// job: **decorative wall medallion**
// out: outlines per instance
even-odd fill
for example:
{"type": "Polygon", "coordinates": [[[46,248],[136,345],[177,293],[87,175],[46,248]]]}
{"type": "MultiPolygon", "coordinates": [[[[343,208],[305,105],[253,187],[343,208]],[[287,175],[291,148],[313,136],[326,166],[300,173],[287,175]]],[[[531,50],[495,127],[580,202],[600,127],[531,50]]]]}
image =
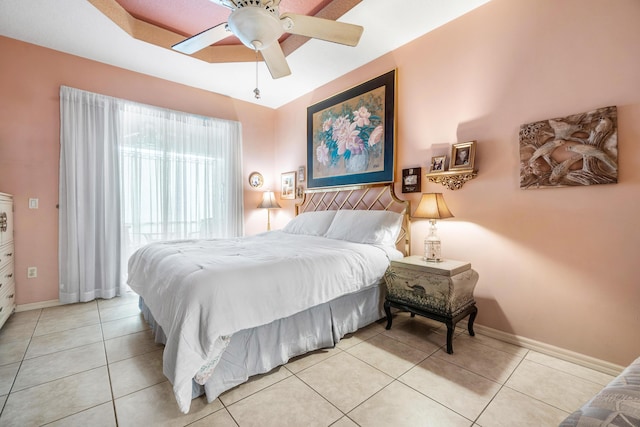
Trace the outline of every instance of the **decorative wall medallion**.
{"type": "Polygon", "coordinates": [[[264,183],[264,179],[262,175],[258,172],[254,172],[249,175],[249,183],[252,188],[261,188],[264,183]]]}
{"type": "Polygon", "coordinates": [[[617,106],[610,106],[588,112],[555,119],[551,119],[522,125],[519,132],[520,154],[520,187],[524,189],[529,188],[537,188],[617,183],[618,162],[617,145],[617,106]]]}

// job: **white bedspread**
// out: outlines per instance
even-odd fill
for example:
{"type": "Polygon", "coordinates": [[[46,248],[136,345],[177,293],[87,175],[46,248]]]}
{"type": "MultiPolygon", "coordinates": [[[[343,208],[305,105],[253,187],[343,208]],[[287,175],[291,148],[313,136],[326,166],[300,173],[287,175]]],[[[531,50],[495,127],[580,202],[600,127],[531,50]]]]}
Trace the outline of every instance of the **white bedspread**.
{"type": "Polygon", "coordinates": [[[186,414],[190,407],[193,377],[203,384],[208,378],[233,333],[265,324],[378,283],[383,276],[390,259],[401,257],[400,253],[391,249],[320,237],[289,234],[278,230],[249,237],[219,240],[195,240],[153,243],[138,250],[129,260],[129,286],[142,297],[167,336],[163,364],[164,373],[171,382],[180,410],[186,414]]]}

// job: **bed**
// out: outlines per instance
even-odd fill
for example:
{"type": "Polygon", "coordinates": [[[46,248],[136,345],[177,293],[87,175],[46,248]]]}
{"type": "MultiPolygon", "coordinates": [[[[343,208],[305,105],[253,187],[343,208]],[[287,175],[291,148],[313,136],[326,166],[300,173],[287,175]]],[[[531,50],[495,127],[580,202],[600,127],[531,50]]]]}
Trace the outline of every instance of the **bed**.
{"type": "Polygon", "coordinates": [[[156,341],[164,344],[163,371],[172,384],[175,397],[181,412],[188,413],[192,398],[205,394],[209,403],[224,392],[246,381],[251,376],[267,372],[296,356],[322,348],[333,347],[343,336],[383,317],[383,276],[390,261],[406,256],[409,246],[409,202],[398,200],[392,184],[316,190],[309,190],[300,204],[296,206],[296,217],[283,229],[235,239],[188,240],[152,243],[136,251],[129,260],[129,286],[140,295],[140,309],[155,334],[156,341]]]}

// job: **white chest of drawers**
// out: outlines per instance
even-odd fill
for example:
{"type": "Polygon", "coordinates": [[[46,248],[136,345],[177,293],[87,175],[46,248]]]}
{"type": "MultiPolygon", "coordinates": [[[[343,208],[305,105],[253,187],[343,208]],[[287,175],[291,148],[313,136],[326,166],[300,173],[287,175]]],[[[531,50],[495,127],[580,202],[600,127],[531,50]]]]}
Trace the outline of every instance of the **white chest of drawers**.
{"type": "Polygon", "coordinates": [[[0,193],[0,329],[15,309],[15,285],[14,262],[13,219],[13,198],[10,194],[0,193]]]}

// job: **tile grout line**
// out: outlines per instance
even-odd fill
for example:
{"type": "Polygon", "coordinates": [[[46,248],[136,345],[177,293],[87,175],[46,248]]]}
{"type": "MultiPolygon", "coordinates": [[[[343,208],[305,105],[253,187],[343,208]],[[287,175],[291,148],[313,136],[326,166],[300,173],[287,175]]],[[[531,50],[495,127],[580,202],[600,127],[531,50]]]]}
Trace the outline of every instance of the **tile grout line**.
{"type": "Polygon", "coordinates": [[[1,417],[12,393],[14,386],[23,364],[28,350],[32,340],[39,321],[42,315],[42,310],[44,309],[39,309],[40,311],[35,322],[34,328],[29,338],[29,342],[26,347],[23,355],[20,361],[18,362],[19,364],[18,368],[12,382],[11,386],[8,391],[3,405],[0,409],[0,417],[1,417]]]}
{"type": "Polygon", "coordinates": [[[518,368],[524,361],[526,357],[530,350],[527,349],[521,359],[510,374],[508,376],[503,383],[499,383],[500,386],[496,393],[491,398],[473,421],[474,425],[479,423],[478,421],[484,412],[488,409],[491,404],[502,390],[506,387],[510,389],[512,388],[506,386],[506,384],[513,375],[518,368]]]}
{"type": "MultiPolygon", "coordinates": [[[[546,368],[551,369],[557,372],[569,375],[578,379],[591,383],[600,387],[603,387],[607,384],[603,384],[584,377],[553,366],[533,360],[527,358],[527,361],[546,368]]],[[[566,363],[572,363],[571,361],[566,363]]],[[[589,368],[584,368],[587,369],[593,369],[589,368]]],[[[529,351],[534,351],[533,349],[529,351]]],[[[577,365],[580,366],[582,365],[577,365]]]]}
{"type": "Polygon", "coordinates": [[[111,397],[111,405],[113,412],[116,427],[119,425],[118,415],[115,403],[115,397],[114,395],[112,378],[110,366],[108,355],[106,348],[106,343],[103,326],[100,304],[98,303],[97,305],[99,321],[100,321],[100,331],[102,339],[102,344],[104,353],[107,372],[111,397]]]}

